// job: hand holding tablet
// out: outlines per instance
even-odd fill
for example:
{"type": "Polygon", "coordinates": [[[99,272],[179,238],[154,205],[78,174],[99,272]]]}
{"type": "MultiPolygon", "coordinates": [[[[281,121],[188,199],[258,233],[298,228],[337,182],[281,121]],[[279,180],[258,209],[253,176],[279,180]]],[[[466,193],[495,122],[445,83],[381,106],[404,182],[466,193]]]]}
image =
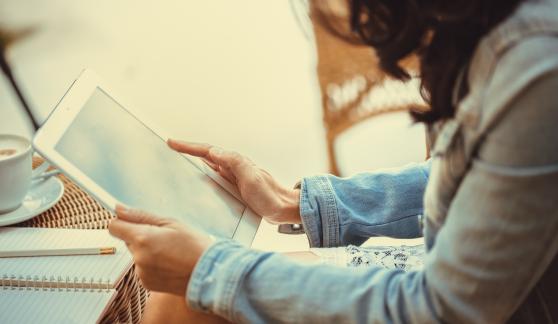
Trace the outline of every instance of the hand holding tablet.
{"type": "Polygon", "coordinates": [[[220,149],[210,145],[173,140],[165,141],[164,132],[146,124],[145,120],[119,104],[91,71],[84,71],[67,92],[42,128],[38,132],[33,141],[34,148],[107,208],[115,211],[117,216],[108,227],[111,234],[125,241],[134,257],[137,273],[147,289],[184,296],[190,275],[202,254],[211,246],[216,236],[234,239],[245,245],[251,244],[263,215],[272,223],[299,223],[299,191],[283,187],[267,172],[255,166],[253,162],[237,153],[220,149]]]}
{"type": "Polygon", "coordinates": [[[235,152],[225,150],[208,144],[194,143],[169,139],[168,143],[170,147],[179,152],[199,157],[211,168],[236,186],[241,196],[242,200],[258,214],[263,216],[268,221],[275,224],[297,224],[301,223],[299,207],[300,190],[287,188],[281,185],[266,171],[258,167],[249,159],[235,152]]]}
{"type": "Polygon", "coordinates": [[[125,241],[134,258],[136,273],[141,280],[145,288],[151,291],[164,292],[184,297],[191,273],[198,260],[205,251],[214,241],[212,237],[182,224],[175,220],[158,217],[144,211],[131,209],[118,205],[116,209],[117,218],[110,223],[109,230],[112,235],[125,241]]]}

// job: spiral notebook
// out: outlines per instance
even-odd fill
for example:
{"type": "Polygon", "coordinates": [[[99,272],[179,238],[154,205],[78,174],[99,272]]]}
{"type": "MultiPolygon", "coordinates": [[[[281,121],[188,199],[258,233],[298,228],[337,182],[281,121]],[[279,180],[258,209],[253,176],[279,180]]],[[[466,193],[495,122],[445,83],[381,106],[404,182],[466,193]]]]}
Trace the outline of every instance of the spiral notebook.
{"type": "Polygon", "coordinates": [[[77,292],[73,291],[27,290],[12,289],[4,290],[0,289],[0,323],[30,324],[41,323],[94,323],[99,322],[115,295],[116,291],[112,289],[107,291],[83,291],[77,292]]]}
{"type": "Polygon", "coordinates": [[[124,242],[114,238],[105,230],[46,229],[42,228],[0,228],[0,251],[21,250],[28,249],[33,250],[51,248],[76,248],[96,246],[116,246],[116,253],[111,255],[58,256],[32,257],[0,258],[0,323],[34,323],[38,318],[42,322],[72,323],[77,322],[95,322],[99,320],[115,295],[114,289],[132,265],[132,258],[124,242]]]}

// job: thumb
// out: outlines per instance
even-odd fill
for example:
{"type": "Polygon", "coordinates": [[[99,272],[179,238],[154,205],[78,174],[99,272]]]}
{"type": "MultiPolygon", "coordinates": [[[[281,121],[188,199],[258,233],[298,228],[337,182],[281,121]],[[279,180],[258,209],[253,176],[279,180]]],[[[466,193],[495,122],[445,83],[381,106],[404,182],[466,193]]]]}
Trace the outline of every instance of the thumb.
{"type": "Polygon", "coordinates": [[[115,211],[118,219],[128,222],[133,223],[151,225],[158,226],[162,226],[168,224],[168,220],[164,218],[158,217],[147,212],[142,210],[135,209],[129,208],[121,204],[117,204],[115,211]]]}
{"type": "Polygon", "coordinates": [[[178,152],[187,154],[203,158],[207,157],[209,150],[212,146],[208,144],[202,143],[198,143],[176,140],[172,139],[168,139],[167,144],[170,148],[178,152]]]}

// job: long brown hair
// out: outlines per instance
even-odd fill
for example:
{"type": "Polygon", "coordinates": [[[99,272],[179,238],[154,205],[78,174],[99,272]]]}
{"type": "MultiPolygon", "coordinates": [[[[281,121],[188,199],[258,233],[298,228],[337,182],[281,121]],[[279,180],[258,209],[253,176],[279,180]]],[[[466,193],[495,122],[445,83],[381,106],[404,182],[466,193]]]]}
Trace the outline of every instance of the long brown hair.
{"type": "MultiPolygon", "coordinates": [[[[403,80],[409,78],[408,74],[398,63],[410,54],[418,54],[420,61],[421,93],[431,109],[424,112],[412,112],[415,121],[429,123],[453,117],[456,108],[452,102],[452,94],[460,71],[467,66],[476,47],[483,36],[512,13],[523,0],[350,0],[351,28],[364,43],[374,48],[380,60],[380,67],[391,76],[403,80]]],[[[460,99],[469,91],[466,83],[460,94],[460,99]]]]}

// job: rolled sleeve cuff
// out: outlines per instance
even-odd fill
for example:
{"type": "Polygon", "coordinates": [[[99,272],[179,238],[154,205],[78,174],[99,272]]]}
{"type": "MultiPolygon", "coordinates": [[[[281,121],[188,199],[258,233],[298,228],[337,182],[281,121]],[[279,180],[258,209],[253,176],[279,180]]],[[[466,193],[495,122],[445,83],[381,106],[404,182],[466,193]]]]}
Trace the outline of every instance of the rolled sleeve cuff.
{"type": "Polygon", "coordinates": [[[301,183],[300,210],[301,219],[311,247],[334,247],[339,246],[340,242],[339,235],[340,228],[339,223],[339,218],[336,199],[331,183],[326,176],[315,176],[303,179],[301,183]]]}
{"type": "Polygon", "coordinates": [[[209,311],[224,317],[232,321],[234,313],[234,298],[240,282],[245,274],[255,261],[254,252],[243,248],[236,242],[229,240],[219,240],[209,247],[199,259],[191,275],[186,294],[186,300],[188,304],[192,309],[205,312],[209,311]]]}

